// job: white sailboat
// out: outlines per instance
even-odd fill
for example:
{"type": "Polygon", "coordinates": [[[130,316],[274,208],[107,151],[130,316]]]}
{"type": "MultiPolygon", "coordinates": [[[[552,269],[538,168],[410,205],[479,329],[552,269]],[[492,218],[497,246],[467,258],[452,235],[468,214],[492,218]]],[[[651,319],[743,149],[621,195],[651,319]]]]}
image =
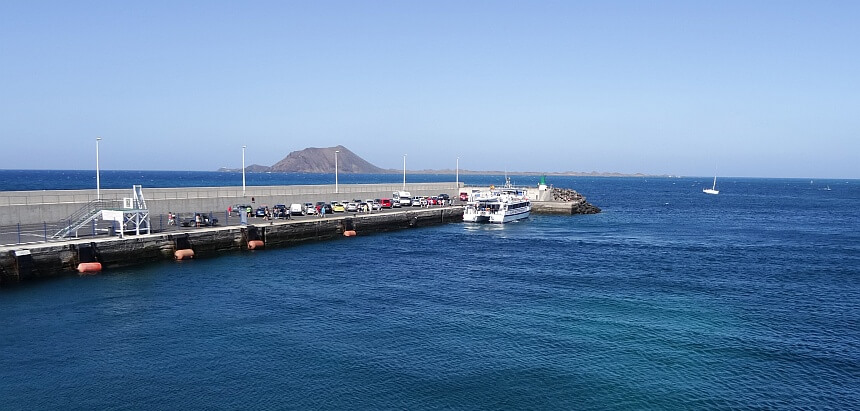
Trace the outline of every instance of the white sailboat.
{"type": "Polygon", "coordinates": [[[717,177],[715,175],[712,188],[703,188],[703,193],[715,195],[719,194],[719,192],[720,191],[716,190],[716,179],[717,177]]]}

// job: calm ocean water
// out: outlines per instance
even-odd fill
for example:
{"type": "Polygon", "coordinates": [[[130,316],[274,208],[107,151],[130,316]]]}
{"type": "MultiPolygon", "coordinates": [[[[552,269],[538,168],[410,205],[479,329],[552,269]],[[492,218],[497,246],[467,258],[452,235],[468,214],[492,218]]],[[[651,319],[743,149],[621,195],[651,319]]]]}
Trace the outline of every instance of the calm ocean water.
{"type": "MultiPolygon", "coordinates": [[[[254,252],[238,252],[217,258],[112,270],[96,276],[74,276],[0,289],[0,409],[722,409],[749,408],[856,409],[860,395],[860,180],[721,179],[719,196],[703,195],[710,179],[550,177],[550,184],[577,189],[605,212],[588,216],[539,216],[503,226],[452,224],[254,252]]],[[[499,183],[499,177],[460,177],[468,183],[499,183]]],[[[532,177],[513,177],[515,182],[531,184],[532,177]]],[[[204,181],[188,185],[218,185],[204,181]]]]}

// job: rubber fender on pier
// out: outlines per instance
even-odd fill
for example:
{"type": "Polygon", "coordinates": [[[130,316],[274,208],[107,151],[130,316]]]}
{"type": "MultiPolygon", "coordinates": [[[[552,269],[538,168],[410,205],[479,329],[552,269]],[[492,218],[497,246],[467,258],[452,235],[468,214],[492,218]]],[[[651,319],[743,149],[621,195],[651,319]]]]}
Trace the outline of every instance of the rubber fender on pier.
{"type": "Polygon", "coordinates": [[[350,237],[358,235],[357,234],[355,230],[347,230],[342,234],[346,237],[350,237]]]}
{"type": "Polygon", "coordinates": [[[250,240],[252,241],[248,241],[248,249],[252,250],[265,248],[264,247],[264,242],[260,240],[250,240]]]}
{"type": "Polygon", "coordinates": [[[86,263],[78,263],[77,269],[79,273],[94,273],[102,271],[102,265],[97,262],[88,262],[86,263]]]}
{"type": "Polygon", "coordinates": [[[176,260],[191,259],[194,257],[194,251],[191,249],[181,249],[174,252],[174,256],[176,260]]]}

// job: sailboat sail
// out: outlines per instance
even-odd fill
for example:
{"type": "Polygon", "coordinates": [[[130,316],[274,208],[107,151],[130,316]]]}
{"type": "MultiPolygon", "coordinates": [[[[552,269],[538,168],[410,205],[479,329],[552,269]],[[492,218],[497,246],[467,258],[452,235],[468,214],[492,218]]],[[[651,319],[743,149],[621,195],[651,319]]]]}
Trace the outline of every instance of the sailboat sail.
{"type": "Polygon", "coordinates": [[[715,175],[712,188],[705,188],[704,187],[703,192],[707,194],[711,194],[715,195],[720,193],[718,192],[720,191],[716,190],[716,181],[717,177],[715,175]]]}

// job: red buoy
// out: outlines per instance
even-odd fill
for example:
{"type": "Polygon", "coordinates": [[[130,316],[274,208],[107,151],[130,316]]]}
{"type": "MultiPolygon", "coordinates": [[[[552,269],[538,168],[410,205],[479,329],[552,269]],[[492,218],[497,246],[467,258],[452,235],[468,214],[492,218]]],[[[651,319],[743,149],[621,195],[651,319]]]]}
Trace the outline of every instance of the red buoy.
{"type": "Polygon", "coordinates": [[[87,263],[80,263],[77,267],[78,273],[90,273],[101,272],[102,268],[101,264],[97,262],[89,262],[87,263]]]}
{"type": "Polygon", "coordinates": [[[191,249],[183,249],[179,250],[175,250],[174,255],[176,260],[191,259],[194,257],[194,251],[191,249]]]}
{"type": "Polygon", "coordinates": [[[248,248],[251,250],[264,248],[264,242],[260,240],[250,240],[252,241],[248,241],[248,248]]]}
{"type": "Polygon", "coordinates": [[[345,231],[344,231],[343,235],[347,237],[356,236],[357,234],[355,230],[347,230],[345,231]]]}

